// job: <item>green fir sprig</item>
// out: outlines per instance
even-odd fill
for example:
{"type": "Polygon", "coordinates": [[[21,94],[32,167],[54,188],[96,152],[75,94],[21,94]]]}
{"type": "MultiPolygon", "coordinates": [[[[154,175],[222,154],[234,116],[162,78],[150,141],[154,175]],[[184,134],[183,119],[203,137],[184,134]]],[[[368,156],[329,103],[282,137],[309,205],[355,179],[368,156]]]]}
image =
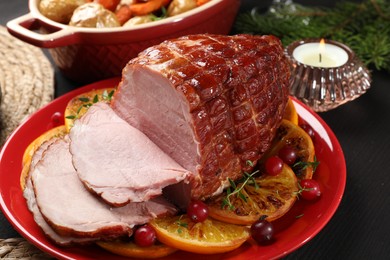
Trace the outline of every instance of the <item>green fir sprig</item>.
{"type": "Polygon", "coordinates": [[[267,12],[261,13],[254,9],[249,12],[243,13],[238,16],[235,25],[235,33],[264,34],[272,34],[280,38],[285,47],[295,40],[307,38],[319,38],[332,39],[343,43],[350,47],[363,62],[369,67],[390,72],[390,0],[365,0],[359,3],[346,1],[339,2],[331,8],[304,6],[288,0],[281,3],[272,5],[267,12]]]}

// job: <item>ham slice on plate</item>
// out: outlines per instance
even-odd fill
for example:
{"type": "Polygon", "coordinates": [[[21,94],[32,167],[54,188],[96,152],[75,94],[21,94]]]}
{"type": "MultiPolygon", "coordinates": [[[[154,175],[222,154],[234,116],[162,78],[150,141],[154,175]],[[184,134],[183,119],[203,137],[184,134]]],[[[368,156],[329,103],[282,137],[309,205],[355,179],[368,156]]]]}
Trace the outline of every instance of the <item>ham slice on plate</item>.
{"type": "Polygon", "coordinates": [[[80,179],[88,189],[100,196],[105,201],[114,206],[122,206],[130,202],[143,202],[162,194],[162,188],[183,181],[190,173],[182,167],[164,152],[140,131],[130,125],[116,114],[107,103],[101,102],[91,106],[85,115],[75,122],[70,132],[70,150],[74,166],[80,179]]]}
{"type": "MultiPolygon", "coordinates": [[[[33,187],[31,179],[31,174],[29,174],[26,179],[26,185],[23,194],[26,200],[29,209],[32,213],[35,221],[41,228],[47,237],[48,237],[53,241],[60,245],[65,246],[73,244],[80,244],[89,243],[98,239],[94,238],[83,238],[68,236],[62,236],[56,233],[46,221],[40,211],[37,204],[33,187]]],[[[42,144],[35,152],[32,158],[30,166],[30,173],[35,166],[42,157],[42,153],[46,150],[48,146],[57,139],[50,139],[42,144]]]]}
{"type": "MultiPolygon", "coordinates": [[[[29,174],[35,195],[35,202],[44,220],[57,235],[61,238],[65,237],[65,241],[71,238],[104,239],[109,239],[132,234],[132,229],[134,226],[146,223],[157,216],[176,213],[176,209],[162,198],[158,198],[146,202],[138,203],[130,203],[123,207],[117,208],[113,208],[103,202],[88,191],[78,177],[72,164],[72,157],[69,151],[69,142],[68,138],[56,138],[44,151],[39,161],[31,169],[29,174]]],[[[44,232],[55,240],[59,238],[52,235],[49,231],[44,232]]],[[[86,242],[83,240],[74,240],[71,242],[86,242]]],[[[40,218],[39,214],[34,217],[40,218]]],[[[33,209],[35,215],[37,211],[33,209]]],[[[58,242],[63,243],[62,239],[58,242]]]]}

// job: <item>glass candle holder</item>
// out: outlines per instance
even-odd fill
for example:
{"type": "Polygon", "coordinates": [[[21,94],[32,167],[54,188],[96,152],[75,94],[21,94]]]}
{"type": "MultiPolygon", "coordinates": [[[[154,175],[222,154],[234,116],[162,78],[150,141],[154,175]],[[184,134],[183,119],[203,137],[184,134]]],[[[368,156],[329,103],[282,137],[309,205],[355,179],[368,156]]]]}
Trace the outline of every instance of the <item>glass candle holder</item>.
{"type": "Polygon", "coordinates": [[[370,88],[371,80],[371,76],[369,71],[350,48],[343,44],[332,40],[310,39],[303,39],[305,40],[296,41],[286,47],[285,53],[290,62],[291,67],[290,90],[290,94],[294,96],[317,112],[327,111],[354,99],[366,92],[370,88]]]}

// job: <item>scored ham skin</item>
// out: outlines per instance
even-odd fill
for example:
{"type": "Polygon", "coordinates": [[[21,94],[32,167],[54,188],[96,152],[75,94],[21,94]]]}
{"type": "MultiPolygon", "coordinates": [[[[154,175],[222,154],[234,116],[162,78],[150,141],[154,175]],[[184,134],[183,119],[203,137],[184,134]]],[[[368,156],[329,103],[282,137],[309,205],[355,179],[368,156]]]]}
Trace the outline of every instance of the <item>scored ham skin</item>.
{"type": "Polygon", "coordinates": [[[154,144],[141,132],[127,123],[116,114],[109,105],[103,102],[99,102],[90,107],[84,116],[75,122],[69,133],[72,158],[73,164],[80,179],[89,190],[97,194],[106,202],[113,206],[123,206],[130,202],[142,202],[161,195],[164,187],[184,180],[189,173],[154,144]]]}
{"type": "Polygon", "coordinates": [[[190,197],[204,199],[220,192],[228,183],[228,178],[236,180],[242,177],[244,171],[249,171],[253,168],[248,160],[255,164],[269,147],[276,129],[280,123],[288,98],[289,67],[280,40],[272,36],[237,35],[233,36],[209,35],[192,35],[166,41],[159,45],[148,48],[127,64],[123,71],[121,81],[111,103],[112,107],[121,117],[144,133],[163,150],[186,169],[194,173],[190,181],[190,197]]]}
{"type": "MultiPolygon", "coordinates": [[[[83,239],[111,239],[123,236],[128,236],[132,234],[132,228],[136,225],[143,224],[158,216],[172,215],[177,212],[174,206],[161,198],[157,198],[147,202],[139,203],[131,203],[123,207],[117,208],[113,208],[103,202],[93,195],[87,190],[79,179],[72,165],[72,159],[69,149],[69,142],[68,138],[58,138],[42,153],[42,157],[35,165],[29,173],[36,199],[36,203],[43,218],[46,222],[60,237],[70,238],[82,238],[79,240],[73,240],[74,243],[85,242],[83,239]]],[[[54,242],[62,244],[63,240],[54,242]]]]}

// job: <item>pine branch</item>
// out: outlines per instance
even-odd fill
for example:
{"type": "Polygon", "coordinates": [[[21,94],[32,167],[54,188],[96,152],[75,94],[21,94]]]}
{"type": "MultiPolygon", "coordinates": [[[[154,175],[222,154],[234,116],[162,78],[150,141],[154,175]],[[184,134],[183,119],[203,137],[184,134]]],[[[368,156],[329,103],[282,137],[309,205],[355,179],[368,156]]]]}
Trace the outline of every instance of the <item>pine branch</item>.
{"type": "Polygon", "coordinates": [[[238,16],[235,25],[235,29],[237,33],[263,34],[272,34],[278,36],[282,41],[285,46],[296,40],[307,38],[323,38],[332,39],[343,43],[351,47],[359,58],[368,66],[380,70],[386,70],[390,73],[390,0],[366,0],[360,3],[355,3],[346,1],[340,2],[333,8],[308,7],[293,3],[281,4],[273,6],[265,13],[258,13],[255,8],[250,12],[244,13],[238,16]]]}

